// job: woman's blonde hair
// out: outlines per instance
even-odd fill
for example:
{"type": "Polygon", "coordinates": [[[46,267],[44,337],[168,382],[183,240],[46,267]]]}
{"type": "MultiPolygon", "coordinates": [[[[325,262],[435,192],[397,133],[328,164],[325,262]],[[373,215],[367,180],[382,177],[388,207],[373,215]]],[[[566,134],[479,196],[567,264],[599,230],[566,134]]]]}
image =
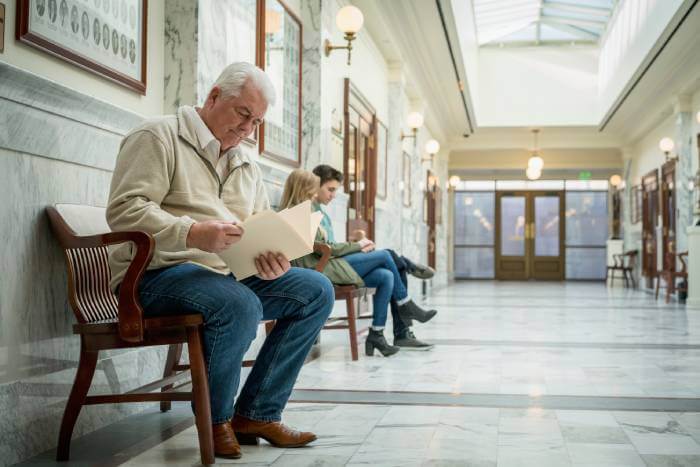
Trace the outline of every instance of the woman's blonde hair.
{"type": "Polygon", "coordinates": [[[307,200],[312,199],[319,189],[320,185],[320,178],[311,172],[301,169],[295,169],[290,174],[286,180],[279,208],[280,210],[290,208],[307,200]]]}

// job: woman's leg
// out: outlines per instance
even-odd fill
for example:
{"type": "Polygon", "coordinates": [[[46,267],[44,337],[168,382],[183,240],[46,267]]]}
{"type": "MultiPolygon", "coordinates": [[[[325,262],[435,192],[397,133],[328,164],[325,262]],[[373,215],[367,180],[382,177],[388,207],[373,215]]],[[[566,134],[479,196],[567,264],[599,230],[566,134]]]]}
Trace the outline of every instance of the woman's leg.
{"type": "Polygon", "coordinates": [[[382,268],[377,268],[362,277],[366,285],[377,289],[373,297],[373,315],[372,326],[375,328],[384,328],[387,318],[387,309],[391,296],[391,292],[394,287],[394,279],[392,273],[386,269],[382,268]]]}
{"type": "Polygon", "coordinates": [[[386,250],[377,250],[367,253],[354,253],[343,257],[358,274],[363,277],[378,267],[388,270],[393,275],[393,287],[391,291],[390,297],[400,302],[405,301],[408,296],[407,291],[401,279],[401,277],[391,256],[386,250]]]}

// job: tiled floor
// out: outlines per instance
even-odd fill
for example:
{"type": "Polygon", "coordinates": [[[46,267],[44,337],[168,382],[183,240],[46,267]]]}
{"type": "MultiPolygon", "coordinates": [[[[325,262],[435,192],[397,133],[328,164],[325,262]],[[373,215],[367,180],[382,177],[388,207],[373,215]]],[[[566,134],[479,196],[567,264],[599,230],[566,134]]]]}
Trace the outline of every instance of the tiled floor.
{"type": "MultiPolygon", "coordinates": [[[[283,450],[266,445],[244,448],[242,460],[218,462],[251,465],[307,466],[535,466],[700,466],[700,310],[655,301],[652,296],[640,291],[609,289],[598,283],[523,283],[463,282],[439,291],[428,299],[440,312],[432,322],[414,328],[419,337],[438,344],[429,352],[402,352],[390,358],[360,356],[359,362],[351,362],[344,331],[324,331],[322,357],[304,366],[283,421],[297,428],[316,431],[320,439],[307,448],[283,450]]],[[[125,465],[197,465],[199,457],[196,432],[193,426],[140,453],[136,449],[125,465]]]]}

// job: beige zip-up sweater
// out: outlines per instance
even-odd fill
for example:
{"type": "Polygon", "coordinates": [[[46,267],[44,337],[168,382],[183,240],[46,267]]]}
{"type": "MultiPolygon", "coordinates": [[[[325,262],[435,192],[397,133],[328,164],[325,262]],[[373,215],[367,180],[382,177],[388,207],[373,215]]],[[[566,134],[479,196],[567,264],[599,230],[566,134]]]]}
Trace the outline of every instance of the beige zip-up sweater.
{"type": "MultiPolygon", "coordinates": [[[[141,230],[153,235],[155,242],[155,252],[148,269],[157,269],[185,262],[196,263],[222,274],[230,272],[218,255],[186,247],[186,239],[191,225],[198,221],[214,220],[243,221],[252,214],[269,208],[269,203],[259,167],[237,148],[231,149],[235,154],[230,159],[229,172],[225,180],[220,180],[215,169],[207,158],[195,131],[195,120],[198,116],[182,106],[176,114],[149,120],[130,132],[122,141],[112,179],[106,215],[108,224],[113,231],[141,230]]],[[[109,259],[112,275],[111,286],[113,291],[120,284],[133,254],[131,242],[111,249],[109,259]]]]}

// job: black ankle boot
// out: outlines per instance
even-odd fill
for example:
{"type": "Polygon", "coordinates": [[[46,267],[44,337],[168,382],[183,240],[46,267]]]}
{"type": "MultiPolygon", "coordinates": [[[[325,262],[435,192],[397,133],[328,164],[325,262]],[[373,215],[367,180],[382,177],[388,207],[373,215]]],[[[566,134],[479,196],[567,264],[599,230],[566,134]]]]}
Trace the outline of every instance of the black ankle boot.
{"type": "Polygon", "coordinates": [[[437,314],[437,310],[424,310],[412,300],[409,301],[398,307],[398,313],[403,322],[407,325],[410,325],[410,320],[414,319],[422,323],[426,322],[433,318],[437,314]]]}
{"type": "Polygon", "coordinates": [[[375,331],[370,328],[368,336],[365,342],[365,351],[367,356],[373,356],[375,347],[385,357],[391,356],[399,351],[399,347],[389,345],[384,336],[382,331],[375,331]]]}

